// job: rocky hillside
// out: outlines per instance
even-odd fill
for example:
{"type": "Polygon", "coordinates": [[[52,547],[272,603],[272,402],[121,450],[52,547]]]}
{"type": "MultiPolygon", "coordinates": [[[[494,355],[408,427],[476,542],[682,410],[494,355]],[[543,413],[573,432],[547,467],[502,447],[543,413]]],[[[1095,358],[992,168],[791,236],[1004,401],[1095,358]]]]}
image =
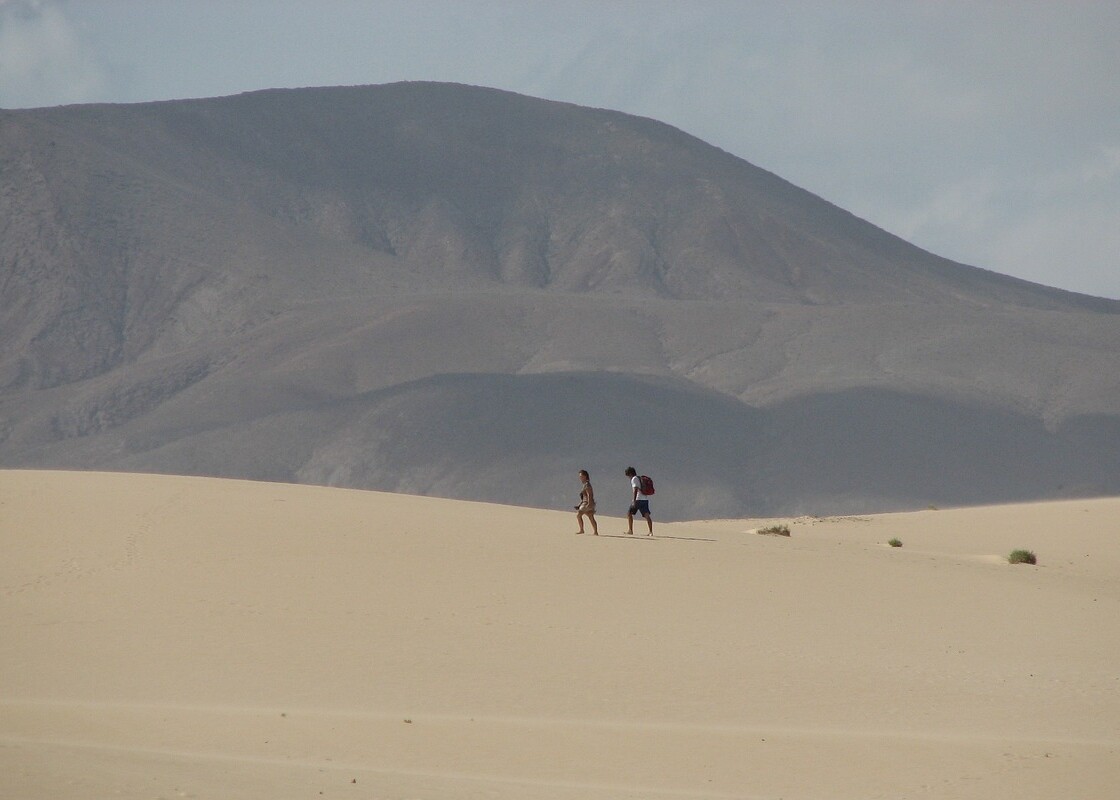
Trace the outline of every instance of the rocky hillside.
{"type": "Polygon", "coordinates": [[[168,471],[322,483],[564,507],[581,466],[619,482],[628,462],[659,477],[662,517],[906,507],[1120,491],[1120,304],[1046,288],[942,259],[922,251],[734,156],[655,121],[471,87],[437,83],[273,91],[206,100],[0,112],[0,464],[168,471]]]}

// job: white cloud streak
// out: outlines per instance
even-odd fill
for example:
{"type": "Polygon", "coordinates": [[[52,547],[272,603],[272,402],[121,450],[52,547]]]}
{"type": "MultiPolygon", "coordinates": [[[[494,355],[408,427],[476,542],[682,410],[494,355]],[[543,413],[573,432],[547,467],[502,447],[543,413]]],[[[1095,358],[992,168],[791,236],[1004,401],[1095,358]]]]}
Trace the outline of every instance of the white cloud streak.
{"type": "Polygon", "coordinates": [[[63,3],[44,0],[0,0],[0,107],[10,108],[39,105],[49,96],[51,104],[61,104],[83,102],[99,98],[106,89],[104,76],[96,58],[77,33],[67,17],[63,3]]]}

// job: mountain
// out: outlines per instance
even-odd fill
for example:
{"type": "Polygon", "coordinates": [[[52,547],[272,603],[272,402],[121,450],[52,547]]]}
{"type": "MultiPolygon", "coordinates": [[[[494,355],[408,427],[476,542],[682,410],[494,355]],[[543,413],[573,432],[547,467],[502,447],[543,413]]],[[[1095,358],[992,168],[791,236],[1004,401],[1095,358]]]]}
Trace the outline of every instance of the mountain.
{"type": "Polygon", "coordinates": [[[305,482],[565,508],[578,489],[574,471],[589,468],[606,509],[626,507],[623,468],[631,463],[659,479],[655,513],[662,518],[875,510],[1120,492],[1120,303],[1052,289],[952,262],[925,252],[730,154],[656,121],[470,86],[406,82],[382,86],[265,91],[214,99],[0,111],[0,465],[155,471],[305,482]]]}

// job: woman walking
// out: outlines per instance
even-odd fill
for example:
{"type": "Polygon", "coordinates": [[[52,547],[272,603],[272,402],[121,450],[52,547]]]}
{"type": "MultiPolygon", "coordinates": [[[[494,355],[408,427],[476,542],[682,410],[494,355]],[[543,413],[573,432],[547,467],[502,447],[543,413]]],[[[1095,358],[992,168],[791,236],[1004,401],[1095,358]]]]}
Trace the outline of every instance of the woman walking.
{"type": "Polygon", "coordinates": [[[598,536],[597,523],[595,517],[595,501],[593,488],[590,482],[589,473],[585,470],[580,470],[578,474],[582,487],[580,494],[580,503],[575,507],[579,529],[576,534],[585,534],[583,517],[586,516],[590,522],[594,536],[598,536]]]}

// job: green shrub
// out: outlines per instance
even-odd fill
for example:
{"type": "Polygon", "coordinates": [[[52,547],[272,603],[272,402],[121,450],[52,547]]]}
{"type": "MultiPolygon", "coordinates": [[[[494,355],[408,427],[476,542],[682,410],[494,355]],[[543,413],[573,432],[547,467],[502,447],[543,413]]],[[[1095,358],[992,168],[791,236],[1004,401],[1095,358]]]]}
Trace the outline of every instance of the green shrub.
{"type": "Polygon", "coordinates": [[[1034,565],[1038,562],[1035,555],[1031,550],[1013,550],[1008,558],[1009,563],[1014,564],[1022,563],[1034,565]]]}
{"type": "Polygon", "coordinates": [[[896,538],[893,538],[888,541],[889,546],[897,548],[902,546],[902,541],[896,538]]]}
{"type": "Polygon", "coordinates": [[[779,524],[763,528],[758,531],[759,534],[766,535],[783,536],[788,537],[792,535],[788,526],[789,525],[779,524]]]}

